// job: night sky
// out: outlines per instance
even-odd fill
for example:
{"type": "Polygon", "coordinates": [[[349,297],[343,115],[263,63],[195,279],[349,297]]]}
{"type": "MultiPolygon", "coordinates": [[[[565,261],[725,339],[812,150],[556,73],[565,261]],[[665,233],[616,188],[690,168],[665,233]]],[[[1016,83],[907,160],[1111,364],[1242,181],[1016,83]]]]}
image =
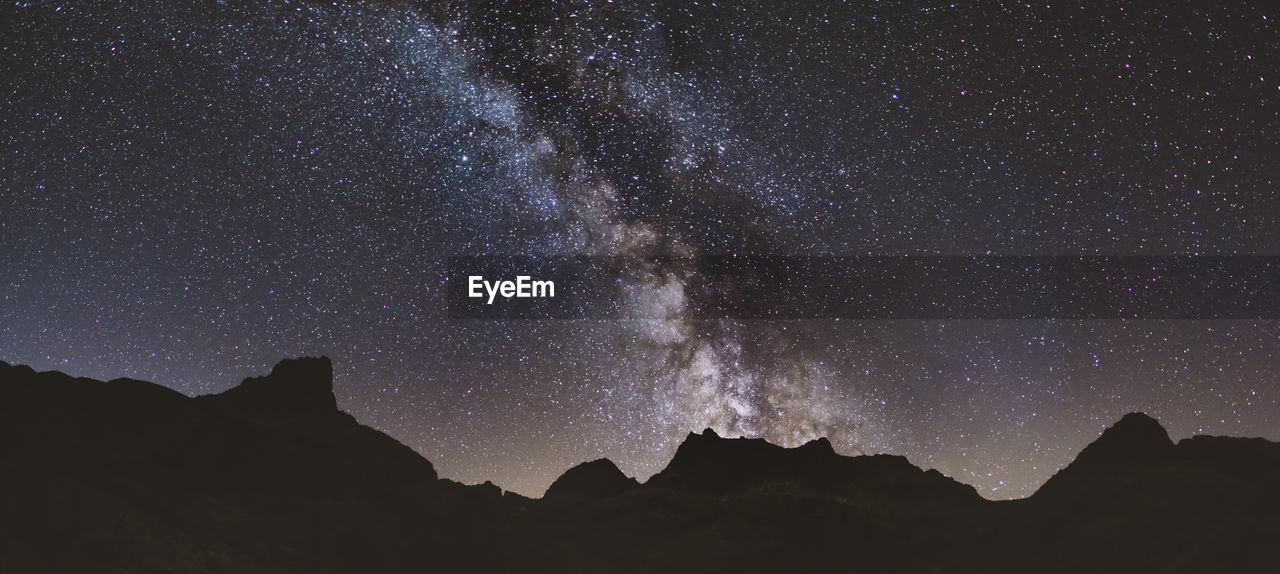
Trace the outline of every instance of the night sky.
{"type": "Polygon", "coordinates": [[[642,479],[661,469],[690,430],[759,437],[790,447],[826,435],[843,454],[891,452],[975,486],[988,498],[1026,497],[1123,413],[1140,409],[1160,419],[1176,439],[1199,433],[1280,437],[1280,321],[999,320],[877,321],[695,321],[689,317],[680,278],[655,271],[626,287],[643,320],[460,321],[447,316],[445,259],[457,255],[783,254],[1280,255],[1280,10],[1266,3],[1016,3],[874,2],[829,3],[431,2],[9,2],[0,9],[0,360],[98,378],[135,377],[195,395],[221,391],[291,355],[330,355],[340,407],[426,455],[443,476],[537,496],[567,467],[603,456],[642,479]]]}

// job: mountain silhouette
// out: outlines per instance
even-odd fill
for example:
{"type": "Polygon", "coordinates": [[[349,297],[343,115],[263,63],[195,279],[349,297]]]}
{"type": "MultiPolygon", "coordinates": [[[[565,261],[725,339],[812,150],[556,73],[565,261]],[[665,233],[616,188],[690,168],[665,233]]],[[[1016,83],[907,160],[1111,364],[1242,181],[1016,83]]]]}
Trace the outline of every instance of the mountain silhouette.
{"type": "Polygon", "coordinates": [[[645,485],[649,488],[675,488],[711,490],[722,493],[769,486],[803,488],[833,496],[850,497],[872,491],[878,496],[896,496],[922,498],[944,497],[959,501],[976,501],[980,499],[975,489],[946,477],[936,471],[923,471],[900,456],[882,455],[848,457],[837,455],[828,439],[820,438],[790,449],[771,444],[763,439],[728,439],[720,437],[710,428],[700,434],[690,433],[666,468],[655,475],[645,485]]]}
{"type": "Polygon", "coordinates": [[[1099,560],[1130,571],[1151,571],[1152,556],[1173,557],[1159,571],[1182,572],[1274,570],[1275,565],[1262,561],[1257,549],[1280,532],[1280,444],[1261,439],[1197,436],[1174,444],[1156,420],[1142,413],[1130,413],[1106,431],[1027,500],[1026,531],[1058,536],[1089,547],[1092,556],[1084,556],[1022,538],[1029,547],[1041,546],[1046,556],[1055,556],[1063,571],[1084,569],[1099,560]]]}
{"type": "Polygon", "coordinates": [[[326,357],[282,360],[267,376],[249,378],[221,394],[192,397],[133,378],[100,381],[0,364],[0,572],[406,572],[410,571],[681,572],[829,570],[883,572],[1130,572],[1267,572],[1275,570],[1274,541],[1280,537],[1280,445],[1261,439],[1197,436],[1174,443],[1156,420],[1141,413],[1126,414],[1028,499],[996,502],[981,499],[973,488],[893,455],[841,456],[825,438],[787,449],[758,439],[720,437],[712,430],[689,434],[665,469],[640,484],[603,458],[567,470],[539,500],[526,499],[487,483],[471,487],[438,477],[432,464],[411,449],[338,410],[332,388],[332,365],[326,357]]]}
{"type": "Polygon", "coordinates": [[[257,411],[277,419],[286,414],[294,416],[310,414],[324,416],[337,410],[336,399],[332,390],[332,365],[328,358],[305,358],[285,359],[278,363],[267,376],[246,378],[239,385],[208,399],[230,404],[231,408],[246,412],[257,411]]]}
{"type": "Polygon", "coordinates": [[[583,463],[568,470],[549,486],[543,498],[547,500],[557,500],[567,498],[579,498],[600,499],[622,494],[641,486],[636,480],[627,476],[609,459],[598,459],[593,461],[583,463]]]}
{"type": "Polygon", "coordinates": [[[500,555],[480,552],[497,520],[491,513],[502,497],[496,487],[466,487],[438,479],[432,464],[404,445],[337,410],[332,393],[330,361],[324,358],[284,360],[266,377],[250,378],[225,393],[191,398],[154,384],[124,378],[104,382],[0,363],[0,459],[5,470],[0,476],[0,572],[169,572],[397,571],[407,564],[477,565],[501,569],[500,555]],[[480,553],[478,563],[465,553],[480,553]]]}

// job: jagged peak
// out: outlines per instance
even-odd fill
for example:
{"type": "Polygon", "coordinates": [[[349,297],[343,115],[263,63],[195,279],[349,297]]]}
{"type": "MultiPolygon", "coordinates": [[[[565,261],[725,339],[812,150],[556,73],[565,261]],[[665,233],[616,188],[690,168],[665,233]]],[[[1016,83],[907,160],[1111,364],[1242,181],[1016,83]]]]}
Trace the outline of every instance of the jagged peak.
{"type": "Polygon", "coordinates": [[[296,381],[323,386],[327,391],[332,391],[332,364],[329,358],[325,356],[318,357],[303,357],[282,359],[272,369],[269,375],[264,379],[279,381],[296,381]]]}
{"type": "Polygon", "coordinates": [[[1100,437],[1083,450],[1079,458],[1104,456],[1109,457],[1118,457],[1140,456],[1166,450],[1175,446],[1167,432],[1157,420],[1142,412],[1133,412],[1126,415],[1102,433],[1100,437]]]}
{"type": "Polygon", "coordinates": [[[332,386],[332,362],[326,357],[303,357],[280,360],[267,376],[246,378],[237,386],[217,396],[227,400],[251,404],[271,409],[329,411],[336,412],[337,408],[332,386]]]}
{"type": "Polygon", "coordinates": [[[672,461],[652,479],[659,484],[681,477],[690,478],[696,481],[710,480],[714,482],[746,480],[761,474],[792,473],[796,464],[812,464],[819,461],[832,461],[839,458],[831,447],[829,441],[814,441],[795,448],[786,448],[772,443],[763,438],[723,438],[713,430],[708,428],[701,433],[690,433],[686,439],[677,449],[672,461]]]}
{"type": "Polygon", "coordinates": [[[827,437],[819,437],[819,438],[809,441],[799,447],[807,451],[825,454],[837,455],[831,442],[827,437]]]}
{"type": "Polygon", "coordinates": [[[686,437],[682,444],[693,442],[705,439],[709,439],[714,440],[723,438],[716,431],[709,427],[700,432],[690,431],[686,437]]]}
{"type": "Polygon", "coordinates": [[[1154,459],[1173,455],[1176,448],[1168,433],[1157,420],[1142,412],[1131,412],[1103,431],[1100,436],[1082,450],[1073,461],[1048,480],[1037,492],[1035,496],[1051,496],[1077,487],[1071,486],[1098,480],[1108,480],[1117,469],[1135,465],[1140,466],[1154,459]]]}

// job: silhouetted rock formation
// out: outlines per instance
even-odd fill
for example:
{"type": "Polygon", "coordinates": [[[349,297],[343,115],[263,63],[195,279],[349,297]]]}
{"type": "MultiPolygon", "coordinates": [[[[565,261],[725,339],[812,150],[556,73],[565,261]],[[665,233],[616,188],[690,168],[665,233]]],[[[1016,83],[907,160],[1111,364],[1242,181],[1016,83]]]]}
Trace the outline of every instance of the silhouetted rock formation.
{"type": "Polygon", "coordinates": [[[1041,492],[1051,492],[1060,488],[1069,488],[1062,484],[1082,481],[1102,481],[1111,482],[1117,472],[1130,468],[1148,466],[1154,462],[1173,456],[1175,447],[1164,428],[1154,419],[1142,413],[1130,413],[1102,433],[1100,437],[1086,447],[1073,462],[1053,477],[1042,487],[1041,492]]]}
{"type": "Polygon", "coordinates": [[[211,398],[229,403],[236,409],[257,410],[275,417],[287,414],[295,415],[302,414],[326,415],[337,410],[336,403],[332,388],[332,365],[327,357],[316,358],[305,357],[294,359],[285,359],[278,363],[267,376],[246,378],[237,386],[211,398]]]}
{"type": "Polygon", "coordinates": [[[960,501],[977,501],[980,497],[971,486],[959,483],[934,471],[923,471],[900,456],[884,455],[849,457],[837,455],[827,438],[820,438],[793,449],[784,448],[760,439],[728,439],[719,437],[711,428],[700,434],[690,433],[666,468],[650,479],[646,486],[653,488],[676,488],[712,490],[721,493],[774,486],[801,487],[834,496],[853,497],[866,492],[874,492],[877,496],[944,497],[960,501]]]}
{"type": "Polygon", "coordinates": [[[1142,413],[1129,413],[1083,450],[1074,461],[1046,482],[1033,498],[1042,501],[1065,500],[1078,505],[1077,497],[1096,501],[1133,503],[1150,496],[1153,487],[1187,491],[1181,495],[1191,496],[1220,489],[1234,493],[1251,491],[1250,485],[1272,478],[1280,479],[1280,445],[1260,439],[1197,436],[1174,444],[1156,420],[1142,413]]]}
{"type": "Polygon", "coordinates": [[[570,469],[550,485],[544,496],[548,500],[556,500],[570,498],[600,499],[619,495],[639,487],[639,483],[635,479],[628,477],[609,459],[598,459],[593,461],[583,463],[570,469]]]}
{"type": "Polygon", "coordinates": [[[1260,571],[1258,547],[1236,548],[1222,555],[1223,549],[1260,536],[1280,536],[1280,445],[1265,440],[1199,436],[1174,444],[1159,423],[1143,413],[1130,413],[1108,429],[1072,462],[1043,485],[1026,503],[1025,532],[1014,536],[1030,548],[1038,547],[1064,571],[1078,571],[1102,563],[1127,571],[1260,571]],[[1091,550],[1088,554],[1034,540],[1028,533],[1070,540],[1091,550]]]}
{"type": "MultiPolygon", "coordinates": [[[[0,367],[0,476],[0,572],[179,571],[188,572],[395,571],[407,564],[473,564],[465,554],[486,543],[497,520],[486,500],[500,501],[499,489],[480,491],[438,479],[432,464],[402,444],[335,409],[329,359],[300,359],[281,362],[267,377],[251,378],[223,394],[192,398],[154,384],[122,378],[105,383],[55,372],[37,373],[26,367],[0,367]]],[[[481,553],[480,565],[499,566],[500,555],[481,553]]]]}
{"type": "Polygon", "coordinates": [[[1127,415],[1104,433],[1030,499],[1000,502],[983,501],[971,487],[892,455],[841,457],[824,438],[788,450],[757,439],[723,438],[709,430],[688,436],[666,469],[640,485],[605,458],[578,465],[554,482],[542,501],[503,492],[491,483],[471,487],[438,478],[432,464],[400,443],[336,410],[328,359],[283,360],[266,377],[252,377],[222,394],[190,398],[163,387],[127,378],[104,382],[0,364],[0,572],[367,572],[436,571],[673,572],[839,570],[911,572],[1274,571],[1274,541],[1280,534],[1280,445],[1261,439],[1194,437],[1174,445],[1157,421],[1139,413],[1127,415]]]}

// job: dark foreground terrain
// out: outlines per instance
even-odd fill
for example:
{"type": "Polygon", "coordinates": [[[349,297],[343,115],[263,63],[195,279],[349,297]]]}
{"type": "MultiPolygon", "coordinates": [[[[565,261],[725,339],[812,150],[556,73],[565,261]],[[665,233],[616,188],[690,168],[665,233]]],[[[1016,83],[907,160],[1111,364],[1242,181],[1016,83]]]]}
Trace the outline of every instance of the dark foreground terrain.
{"type": "Polygon", "coordinates": [[[1173,444],[1158,422],[1140,413],[1123,417],[1029,499],[1003,502],[984,501],[971,487],[893,456],[840,457],[824,438],[790,450],[758,440],[720,438],[710,431],[689,436],[667,468],[642,485],[622,474],[609,460],[590,461],[566,472],[539,501],[503,493],[494,485],[466,486],[438,478],[429,460],[336,409],[328,359],[283,360],[267,377],[251,378],[223,394],[190,398],[158,385],[125,378],[104,382],[0,363],[0,572],[434,572],[541,571],[598,572],[759,572],[786,571],[895,572],[1280,572],[1280,444],[1258,439],[1199,436],[1173,444]]]}

